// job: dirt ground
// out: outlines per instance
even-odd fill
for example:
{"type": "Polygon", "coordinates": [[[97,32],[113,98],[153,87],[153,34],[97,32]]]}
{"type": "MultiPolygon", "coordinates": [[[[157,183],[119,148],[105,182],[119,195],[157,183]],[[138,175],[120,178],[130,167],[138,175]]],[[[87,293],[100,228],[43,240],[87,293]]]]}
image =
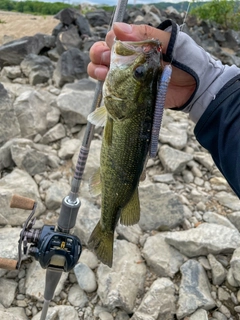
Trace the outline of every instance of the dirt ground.
{"type": "Polygon", "coordinates": [[[37,33],[51,34],[53,29],[59,22],[59,20],[53,18],[53,16],[34,16],[34,15],[12,12],[0,11],[0,46],[5,42],[12,41],[10,40],[18,39],[24,36],[29,36],[33,35],[37,33]]]}

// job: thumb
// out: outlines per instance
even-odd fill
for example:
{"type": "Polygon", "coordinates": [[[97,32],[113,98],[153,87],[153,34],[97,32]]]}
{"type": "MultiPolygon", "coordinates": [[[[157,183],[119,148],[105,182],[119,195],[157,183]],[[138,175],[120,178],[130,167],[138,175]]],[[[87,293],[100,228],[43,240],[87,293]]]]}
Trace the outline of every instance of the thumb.
{"type": "MultiPolygon", "coordinates": [[[[150,26],[148,25],[132,25],[124,23],[116,22],[113,26],[113,31],[115,35],[118,40],[127,41],[139,41],[149,39],[158,39],[162,44],[163,48],[163,52],[165,52],[170,38],[170,33],[166,32],[150,26]]],[[[111,34],[106,40],[109,45],[113,40],[113,34],[111,34]]]]}

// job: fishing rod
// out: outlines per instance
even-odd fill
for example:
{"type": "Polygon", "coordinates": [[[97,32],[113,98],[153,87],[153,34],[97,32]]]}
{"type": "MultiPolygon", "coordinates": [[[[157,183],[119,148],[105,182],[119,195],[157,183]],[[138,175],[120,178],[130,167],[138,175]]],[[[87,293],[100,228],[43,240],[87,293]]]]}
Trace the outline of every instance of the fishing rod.
{"type": "MultiPolygon", "coordinates": [[[[0,257],[0,268],[11,270],[20,269],[23,255],[29,255],[35,258],[46,271],[44,298],[44,302],[40,320],[45,320],[50,302],[54,295],[55,290],[63,272],[68,272],[74,268],[78,261],[82,251],[81,241],[78,237],[71,233],[76,223],[77,215],[81,205],[81,202],[78,196],[79,190],[86,163],[95,126],[88,122],[82,144],[80,150],[74,175],[71,184],[71,188],[69,194],[63,199],[57,225],[45,225],[40,229],[33,228],[36,219],[34,216],[36,210],[37,204],[33,199],[28,198],[17,195],[13,195],[10,205],[11,208],[18,208],[32,211],[23,226],[18,243],[18,260],[3,258],[0,257]]],[[[128,0],[118,0],[112,23],[124,21],[123,20],[127,5],[128,0]]],[[[103,81],[98,81],[96,87],[91,108],[90,113],[100,106],[102,98],[102,93],[103,81]]]]}

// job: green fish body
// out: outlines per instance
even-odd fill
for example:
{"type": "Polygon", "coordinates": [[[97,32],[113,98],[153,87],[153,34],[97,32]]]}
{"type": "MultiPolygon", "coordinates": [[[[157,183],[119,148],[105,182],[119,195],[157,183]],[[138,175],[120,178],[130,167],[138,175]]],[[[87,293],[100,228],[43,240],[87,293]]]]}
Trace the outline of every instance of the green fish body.
{"type": "Polygon", "coordinates": [[[113,249],[114,231],[119,219],[122,224],[129,225],[137,223],[140,217],[140,208],[138,192],[138,185],[148,153],[150,143],[158,79],[161,72],[160,63],[160,43],[154,39],[140,42],[126,42],[116,41],[112,49],[110,70],[105,81],[103,90],[104,106],[95,111],[90,118],[90,121],[96,124],[99,118],[106,116],[106,120],[103,137],[100,162],[100,172],[92,179],[92,186],[93,190],[101,189],[101,219],[93,231],[88,243],[90,248],[94,250],[101,261],[111,267],[113,258],[113,249]]]}

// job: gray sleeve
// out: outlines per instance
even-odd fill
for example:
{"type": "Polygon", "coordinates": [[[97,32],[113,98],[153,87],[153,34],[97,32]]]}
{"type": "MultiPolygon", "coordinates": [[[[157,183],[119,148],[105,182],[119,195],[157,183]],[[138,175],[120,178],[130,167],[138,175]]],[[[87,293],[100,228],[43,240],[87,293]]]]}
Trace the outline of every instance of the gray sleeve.
{"type": "MultiPolygon", "coordinates": [[[[196,90],[185,104],[179,108],[175,108],[175,110],[181,110],[188,113],[191,119],[196,123],[204,112],[213,99],[214,100],[217,94],[226,83],[240,73],[240,69],[234,65],[230,66],[222,64],[220,60],[217,60],[204,50],[201,46],[197,45],[193,39],[185,33],[181,31],[178,25],[168,19],[167,21],[162,24],[165,31],[172,33],[168,48],[164,60],[171,62],[175,66],[187,72],[193,76],[196,82],[196,90]]],[[[158,28],[162,29],[161,24],[158,28]]]]}

